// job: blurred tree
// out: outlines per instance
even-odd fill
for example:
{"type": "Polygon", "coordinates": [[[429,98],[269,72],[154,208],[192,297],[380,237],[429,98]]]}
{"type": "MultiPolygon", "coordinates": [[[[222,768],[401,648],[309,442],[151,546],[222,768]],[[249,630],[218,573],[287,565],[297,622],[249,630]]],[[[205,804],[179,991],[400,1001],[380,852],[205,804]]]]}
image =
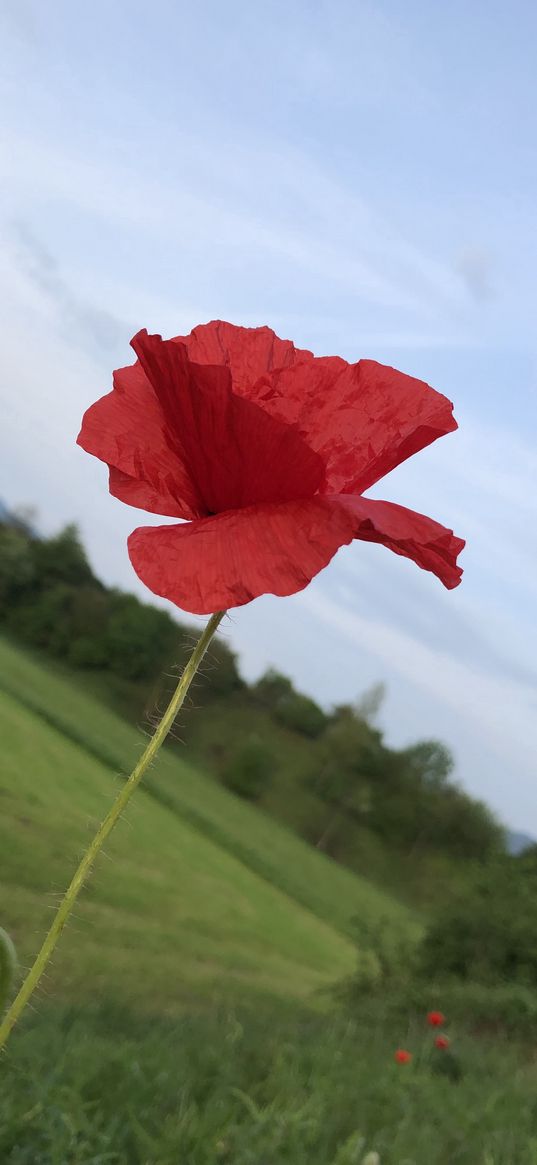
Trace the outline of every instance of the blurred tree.
{"type": "Polygon", "coordinates": [[[465,980],[487,983],[519,983],[537,988],[537,861],[529,866],[518,858],[504,857],[483,869],[463,897],[440,911],[429,927],[421,948],[421,966],[425,975],[438,978],[453,976],[465,980]]]}
{"type": "Polygon", "coordinates": [[[114,589],[109,595],[110,611],[105,633],[106,656],[110,670],[125,678],[136,680],[152,676],[169,662],[177,645],[178,634],[176,626],[167,612],[142,603],[134,596],[114,589]]]}
{"type": "Polygon", "coordinates": [[[321,735],[329,721],[328,716],[313,699],[296,691],[290,679],[270,668],[253,687],[254,697],[271,712],[277,723],[314,740],[321,735]]]}
{"type": "Polygon", "coordinates": [[[253,685],[252,692],[256,699],[271,711],[275,710],[279,702],[288,698],[294,694],[294,689],[291,680],[287,677],[271,668],[253,685]]]}
{"type": "Polygon", "coordinates": [[[0,617],[6,611],[11,604],[17,602],[34,580],[35,568],[29,540],[26,534],[13,526],[2,524],[0,528],[0,617]]]}
{"type": "Polygon", "coordinates": [[[225,785],[234,792],[243,797],[250,800],[257,801],[270,782],[275,763],[274,758],[266,746],[257,736],[252,734],[246,740],[239,743],[224,768],[222,778],[225,785]]]}
{"type": "Polygon", "coordinates": [[[91,583],[98,587],[102,586],[94,576],[80,539],[77,526],[69,523],[59,534],[52,538],[35,540],[31,542],[37,584],[40,590],[57,582],[75,585],[91,583]]]}
{"type": "Polygon", "coordinates": [[[18,603],[10,614],[8,626],[13,631],[18,634],[27,642],[40,648],[48,650],[52,655],[60,657],[66,655],[69,648],[70,638],[69,628],[70,624],[70,611],[74,593],[73,588],[63,583],[57,583],[37,595],[25,596],[22,602],[18,603]]]}
{"type": "Polygon", "coordinates": [[[345,818],[349,816],[361,821],[368,817],[372,801],[372,782],[382,768],[384,749],[380,732],[374,728],[349,705],[343,705],[336,709],[322,738],[318,752],[318,767],[305,779],[308,785],[331,809],[316,843],[319,848],[331,851],[345,818]]]}
{"type": "Polygon", "coordinates": [[[382,682],[378,682],[365,691],[358,701],[355,710],[358,717],[364,720],[368,723],[373,724],[378,716],[386,695],[386,685],[382,682]]]}

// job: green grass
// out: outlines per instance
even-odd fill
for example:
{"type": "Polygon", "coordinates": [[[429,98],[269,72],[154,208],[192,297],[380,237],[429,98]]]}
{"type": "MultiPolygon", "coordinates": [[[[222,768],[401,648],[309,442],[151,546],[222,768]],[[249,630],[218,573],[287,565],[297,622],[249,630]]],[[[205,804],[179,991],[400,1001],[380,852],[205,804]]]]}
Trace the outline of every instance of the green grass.
{"type": "MultiPolygon", "coordinates": [[[[238,800],[170,750],[162,756],[111,839],[63,937],[44,984],[0,1059],[0,1162],[11,1165],[358,1165],[367,1151],[378,1151],[382,1165],[537,1165],[537,1068],[530,1040],[524,1038],[524,999],[516,1037],[469,1034],[494,1030],[493,997],[450,1000],[461,1030],[450,1032],[462,1076],[456,1081],[436,1072],[424,1017],[394,998],[366,997],[349,1016],[331,1009],[326,988],[354,970],[353,917],[368,930],[379,920],[396,934],[418,935],[420,922],[386,893],[328,860],[264,814],[238,800]],[[415,1054],[411,1066],[394,1065],[395,1047],[406,1046],[415,1054]]],[[[109,804],[121,775],[133,765],[145,738],[55,669],[45,669],[37,659],[0,642],[0,922],[15,939],[22,967],[29,963],[79,856],[109,804]]],[[[447,994],[434,1003],[449,1011],[447,994]]]]}
{"type": "Polygon", "coordinates": [[[458,1083],[434,1071],[430,1035],[424,1026],[394,1031],[375,1013],[353,1022],[313,1015],[283,1016],[259,1008],[186,1015],[171,1021],[141,1019],[124,1010],[107,1006],[83,1014],[52,1008],[26,1026],[13,1043],[10,1056],[0,1066],[0,1160],[6,1165],[209,1165],[360,1165],[366,1152],[378,1151],[382,1165],[535,1165],[537,1158],[537,1069],[531,1060],[522,1063],[514,1047],[460,1036],[454,1040],[463,1078],[458,1083]],[[415,1052],[412,1064],[398,1067],[393,1060],[394,1049],[401,1040],[415,1052]]]}
{"type": "MultiPolygon", "coordinates": [[[[301,1000],[352,966],[352,947],[337,931],[253,871],[142,790],[108,845],[106,854],[80,900],[48,979],[52,991],[72,998],[111,992],[150,1009],[172,1008],[189,997],[253,990],[301,1000]]],[[[2,741],[0,844],[1,861],[0,920],[15,941],[23,963],[28,961],[50,918],[50,912],[114,792],[115,780],[109,769],[5,693],[0,698],[0,737],[2,741]]]]}
{"type": "MultiPolygon", "coordinates": [[[[345,936],[355,938],[362,920],[365,928],[372,919],[381,919],[396,932],[420,933],[420,926],[412,912],[366,880],[335,863],[263,813],[232,795],[213,780],[178,757],[176,751],[164,750],[145,783],[145,788],[161,803],[264,879],[345,936]]],[[[146,742],[143,733],[134,729],[93,697],[59,674],[52,672],[30,656],[0,639],[0,687],[56,728],[71,741],[80,744],[85,752],[117,773],[129,773],[146,742]]]]}

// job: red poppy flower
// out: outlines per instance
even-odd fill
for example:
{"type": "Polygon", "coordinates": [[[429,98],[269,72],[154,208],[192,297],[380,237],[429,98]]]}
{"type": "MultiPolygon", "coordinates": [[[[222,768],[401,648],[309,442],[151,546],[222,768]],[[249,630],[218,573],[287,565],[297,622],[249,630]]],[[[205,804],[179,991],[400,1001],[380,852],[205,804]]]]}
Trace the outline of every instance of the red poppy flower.
{"type": "Polygon", "coordinates": [[[394,1055],[395,1063],[404,1064],[411,1062],[412,1058],[412,1053],[404,1049],[397,1049],[394,1055]]]}
{"type": "Polygon", "coordinates": [[[448,589],[458,585],[462,572],[455,562],[464,542],[433,520],[393,503],[365,498],[362,493],[405,459],[456,427],[450,402],[423,382],[366,359],[352,365],[337,357],[318,358],[277,337],[269,328],[248,329],[213,321],[169,342],[141,330],[131,343],[139,360],[114,374],[114,390],[87,409],[77,443],[109,465],[109,491],[123,502],[151,512],[184,520],[180,523],[138,528],[129,538],[129,554],[135,571],[152,591],[193,613],[203,614],[246,603],[265,592],[285,596],[303,589],[343,545],[355,539],[380,543],[437,575],[448,589]]]}
{"type": "Polygon", "coordinates": [[[450,1045],[450,1041],[448,1037],[444,1035],[439,1035],[435,1037],[434,1042],[435,1047],[441,1050],[447,1050],[450,1045]]]}
{"type": "Polygon", "coordinates": [[[430,1011],[427,1016],[427,1022],[430,1026],[434,1027],[438,1027],[443,1025],[446,1021],[446,1017],[439,1011],[430,1011]]]}

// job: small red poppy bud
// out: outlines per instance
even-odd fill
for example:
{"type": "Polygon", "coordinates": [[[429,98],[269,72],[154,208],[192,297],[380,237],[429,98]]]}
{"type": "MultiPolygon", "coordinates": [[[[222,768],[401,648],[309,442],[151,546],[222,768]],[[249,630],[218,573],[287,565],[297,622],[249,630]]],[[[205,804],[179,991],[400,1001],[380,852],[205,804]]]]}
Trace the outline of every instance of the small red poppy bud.
{"type": "Polygon", "coordinates": [[[394,1054],[394,1058],[396,1063],[403,1064],[409,1063],[412,1059],[412,1053],[404,1049],[397,1049],[394,1054]]]}
{"type": "Polygon", "coordinates": [[[434,1043],[435,1047],[441,1050],[445,1050],[449,1048],[450,1044],[450,1041],[448,1037],[443,1035],[440,1035],[435,1038],[434,1043]]]}
{"type": "Polygon", "coordinates": [[[446,1018],[441,1011],[430,1011],[427,1016],[427,1022],[430,1026],[435,1027],[442,1026],[446,1022],[446,1018]]]}

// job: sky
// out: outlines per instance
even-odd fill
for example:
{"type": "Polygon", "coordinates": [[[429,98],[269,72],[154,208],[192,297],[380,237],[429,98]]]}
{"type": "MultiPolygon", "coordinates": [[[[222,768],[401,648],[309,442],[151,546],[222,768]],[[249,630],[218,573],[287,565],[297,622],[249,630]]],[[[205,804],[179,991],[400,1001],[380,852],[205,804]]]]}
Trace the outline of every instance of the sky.
{"type": "Polygon", "coordinates": [[[77,6],[66,0],[0,0],[0,497],[9,505],[36,505],[43,534],[77,520],[95,570],[104,580],[152,599],[130,568],[125,539],[133,527],[155,521],[108,496],[106,469],[74,445],[83,409],[111,388],[111,369],[131,362],[130,337],[142,327],[170,337],[216,317],[251,326],[265,324],[317,354],[376,359],[425,380],[453,400],[460,428],[401,466],[369,492],[428,514],[467,539],[462,585],[448,593],[434,577],[383,548],[358,541],[345,548],[305,591],[288,599],[264,598],[231,613],[225,633],[249,679],[274,665],[326,706],[353,701],[378,680],[388,686],[379,722],[394,747],[425,738],[443,739],[454,752],[456,779],[513,827],[537,834],[537,500],[537,293],[537,76],[534,65],[537,11],[529,2],[364,3],[360,0],[227,0],[97,1],[77,6]]]}

